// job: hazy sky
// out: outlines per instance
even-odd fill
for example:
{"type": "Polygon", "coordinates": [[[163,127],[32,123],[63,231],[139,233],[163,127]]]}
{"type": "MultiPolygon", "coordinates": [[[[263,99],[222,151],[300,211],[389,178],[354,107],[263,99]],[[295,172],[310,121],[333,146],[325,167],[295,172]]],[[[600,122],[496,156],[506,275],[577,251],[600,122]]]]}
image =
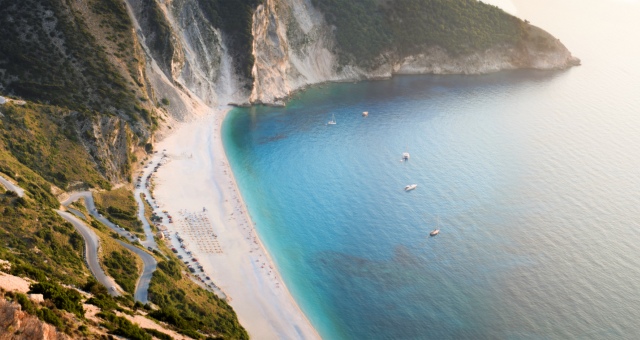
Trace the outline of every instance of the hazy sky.
{"type": "Polygon", "coordinates": [[[509,0],[483,0],[484,3],[486,3],[494,5],[499,7],[505,11],[509,13],[517,16],[517,10],[514,4],[509,0]]]}

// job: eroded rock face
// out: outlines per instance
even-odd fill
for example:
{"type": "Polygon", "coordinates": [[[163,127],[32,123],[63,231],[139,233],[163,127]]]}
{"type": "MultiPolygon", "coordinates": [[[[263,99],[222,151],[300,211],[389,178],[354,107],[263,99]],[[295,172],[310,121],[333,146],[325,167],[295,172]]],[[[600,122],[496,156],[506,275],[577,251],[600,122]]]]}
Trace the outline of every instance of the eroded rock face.
{"type": "MultiPolygon", "coordinates": [[[[123,118],[115,116],[88,117],[77,112],[70,112],[71,117],[70,121],[74,122],[77,133],[81,137],[81,142],[90,155],[96,163],[99,170],[111,182],[117,183],[126,181],[130,167],[129,152],[129,147],[132,143],[133,138],[133,134],[129,127],[123,118]]],[[[148,138],[147,135],[142,138],[148,138]]]]}
{"type": "Polygon", "coordinates": [[[56,340],[71,339],[63,333],[58,332],[54,326],[44,323],[35,316],[23,312],[19,304],[9,302],[0,298],[0,340],[16,340],[20,339],[31,340],[56,340]]]}
{"type": "Polygon", "coordinates": [[[451,55],[441,48],[432,46],[410,55],[398,55],[391,51],[379,57],[380,62],[375,70],[365,69],[351,64],[341,65],[336,54],[334,28],[327,24],[321,12],[313,7],[310,0],[266,0],[255,9],[251,26],[254,63],[252,71],[253,82],[247,92],[246,79],[241,79],[230,66],[232,57],[225,46],[225,36],[208,21],[198,5],[198,0],[176,0],[168,1],[146,0],[127,0],[132,6],[134,16],[139,17],[141,33],[150,36],[146,41],[152,51],[149,55],[162,70],[176,91],[211,107],[230,103],[245,104],[252,103],[279,104],[294,91],[309,85],[330,81],[347,81],[390,77],[394,74],[478,74],[518,68],[561,69],[580,64],[578,60],[556,39],[546,32],[534,26],[528,25],[528,37],[516,46],[499,46],[465,55],[451,55]],[[165,37],[164,43],[156,44],[157,38],[147,15],[141,9],[155,7],[157,12],[170,27],[172,33],[165,37]],[[166,54],[162,52],[163,47],[171,45],[166,54]]]}

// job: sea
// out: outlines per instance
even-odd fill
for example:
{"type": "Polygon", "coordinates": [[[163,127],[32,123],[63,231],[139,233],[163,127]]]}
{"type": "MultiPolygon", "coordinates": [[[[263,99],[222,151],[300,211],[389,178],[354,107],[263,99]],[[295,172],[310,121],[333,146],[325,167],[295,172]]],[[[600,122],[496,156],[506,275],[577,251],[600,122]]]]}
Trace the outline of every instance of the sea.
{"type": "Polygon", "coordinates": [[[257,106],[232,110],[223,124],[223,140],[232,168],[260,236],[274,260],[294,298],[324,339],[638,339],[640,330],[640,0],[525,0],[512,2],[514,14],[553,33],[583,62],[581,66],[562,71],[515,70],[486,75],[398,76],[388,80],[317,85],[295,94],[284,107],[257,106]],[[401,162],[402,152],[410,152],[410,160],[401,162]],[[418,184],[414,191],[403,191],[408,184],[418,184]],[[441,230],[437,237],[428,236],[435,227],[441,230]],[[327,125],[334,115],[337,125],[327,125]]]}

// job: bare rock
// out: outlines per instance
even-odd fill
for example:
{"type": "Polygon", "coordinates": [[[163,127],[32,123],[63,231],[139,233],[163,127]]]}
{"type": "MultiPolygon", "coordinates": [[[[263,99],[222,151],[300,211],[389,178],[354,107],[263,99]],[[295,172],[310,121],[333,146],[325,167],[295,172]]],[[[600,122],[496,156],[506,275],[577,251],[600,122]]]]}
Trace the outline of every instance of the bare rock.
{"type": "Polygon", "coordinates": [[[0,340],[15,340],[28,339],[55,340],[70,339],[68,336],[57,331],[55,327],[39,320],[36,316],[30,315],[22,311],[20,304],[9,302],[4,300],[0,300],[0,340]]]}

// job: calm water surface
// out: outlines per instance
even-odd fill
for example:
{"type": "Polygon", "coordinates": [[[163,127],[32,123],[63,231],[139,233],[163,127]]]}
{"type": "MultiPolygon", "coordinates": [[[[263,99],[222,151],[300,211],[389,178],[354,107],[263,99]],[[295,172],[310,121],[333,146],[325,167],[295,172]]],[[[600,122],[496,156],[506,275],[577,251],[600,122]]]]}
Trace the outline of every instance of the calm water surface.
{"type": "Polygon", "coordinates": [[[640,338],[640,101],[640,4],[636,1],[543,1],[518,4],[518,14],[556,34],[583,62],[583,66],[560,72],[517,71],[481,76],[406,76],[385,81],[317,86],[295,96],[285,108],[256,107],[233,110],[224,124],[225,146],[243,194],[260,233],[292,293],[321,335],[327,339],[572,338],[640,338]],[[439,218],[442,232],[435,238],[427,237],[439,218]],[[410,162],[399,162],[403,151],[411,152],[410,162]],[[418,183],[416,191],[403,192],[404,185],[418,183]],[[325,125],[334,113],[338,123],[334,127],[325,125]],[[362,110],[371,112],[369,118],[361,118],[362,110]]]}

